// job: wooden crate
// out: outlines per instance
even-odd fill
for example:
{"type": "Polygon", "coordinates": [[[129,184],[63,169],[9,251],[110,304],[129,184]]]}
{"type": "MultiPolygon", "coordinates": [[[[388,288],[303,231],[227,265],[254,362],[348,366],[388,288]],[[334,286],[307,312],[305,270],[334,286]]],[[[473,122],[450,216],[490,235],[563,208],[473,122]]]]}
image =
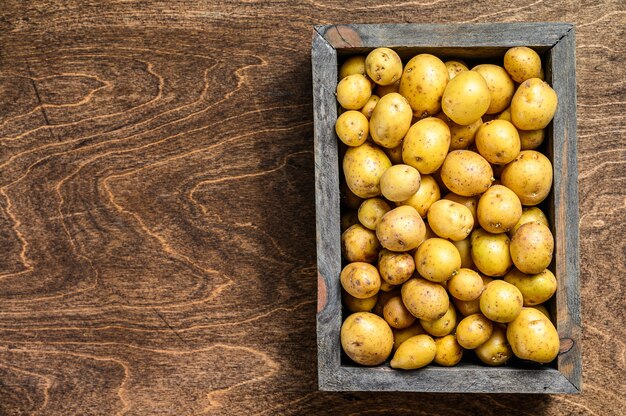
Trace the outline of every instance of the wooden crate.
{"type": "Polygon", "coordinates": [[[331,391],[388,391],[522,393],[580,393],[582,377],[581,358],[581,328],[579,286],[579,256],[576,123],[575,42],[574,25],[561,23],[501,23],[495,24],[422,25],[418,24],[354,25],[335,25],[315,27],[312,49],[313,84],[318,284],[317,328],[319,389],[331,391]],[[342,321],[341,289],[339,279],[341,268],[340,239],[340,208],[338,142],[334,129],[338,109],[335,94],[339,59],[343,56],[366,53],[375,47],[394,48],[404,60],[419,53],[427,52],[441,57],[476,58],[501,58],[509,47],[530,46],[542,56],[546,79],[558,94],[559,104],[553,121],[548,127],[546,147],[554,169],[553,189],[547,200],[548,213],[555,240],[555,254],[551,268],[558,279],[558,289],[552,304],[552,316],[561,339],[560,354],[552,365],[527,365],[523,363],[495,368],[466,363],[450,368],[433,365],[417,370],[405,371],[391,369],[387,364],[372,368],[357,366],[342,357],[339,334],[342,321]]]}

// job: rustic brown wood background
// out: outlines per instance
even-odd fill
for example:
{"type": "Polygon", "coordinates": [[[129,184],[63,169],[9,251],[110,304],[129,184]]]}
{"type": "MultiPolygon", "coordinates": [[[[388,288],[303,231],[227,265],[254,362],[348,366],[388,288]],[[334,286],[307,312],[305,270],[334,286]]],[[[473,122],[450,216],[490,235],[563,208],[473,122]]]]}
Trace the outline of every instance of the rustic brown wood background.
{"type": "Polygon", "coordinates": [[[625,13],[622,1],[442,1],[249,2],[231,1],[4,1],[0,6],[0,415],[134,415],[253,414],[282,415],[395,414],[497,415],[502,414],[623,415],[626,344],[624,292],[626,214],[625,13]],[[322,393],[317,391],[315,321],[316,287],[310,46],[313,24],[353,22],[475,22],[540,20],[576,22],[577,40],[582,310],[584,323],[584,393],[579,396],[554,396],[322,393]]]}

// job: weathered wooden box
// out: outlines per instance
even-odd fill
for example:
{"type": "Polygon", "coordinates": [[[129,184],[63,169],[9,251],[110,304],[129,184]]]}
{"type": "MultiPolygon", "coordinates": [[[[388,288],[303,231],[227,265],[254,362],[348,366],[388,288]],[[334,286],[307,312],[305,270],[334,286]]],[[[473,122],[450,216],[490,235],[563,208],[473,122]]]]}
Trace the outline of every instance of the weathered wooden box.
{"type": "Polygon", "coordinates": [[[315,27],[312,49],[314,112],[318,287],[317,328],[319,389],[332,391],[380,391],[526,393],[580,393],[582,379],[581,356],[581,326],[578,276],[579,262],[576,118],[575,37],[573,25],[561,23],[502,23],[496,24],[423,25],[413,24],[363,25],[335,25],[315,27]],[[334,93],[337,81],[338,64],[345,55],[361,54],[382,46],[394,48],[404,60],[424,51],[441,57],[476,58],[486,59],[502,57],[507,49],[514,46],[530,46],[542,56],[546,79],[558,94],[559,106],[553,121],[549,126],[545,146],[554,168],[554,185],[546,205],[555,239],[555,254],[551,268],[558,280],[558,290],[552,301],[551,313],[561,339],[561,352],[553,365],[533,366],[522,363],[494,368],[468,363],[449,368],[433,365],[414,371],[393,370],[386,364],[372,368],[356,366],[342,357],[339,332],[342,321],[341,291],[339,276],[341,270],[339,166],[337,138],[333,129],[338,109],[334,93]]]}

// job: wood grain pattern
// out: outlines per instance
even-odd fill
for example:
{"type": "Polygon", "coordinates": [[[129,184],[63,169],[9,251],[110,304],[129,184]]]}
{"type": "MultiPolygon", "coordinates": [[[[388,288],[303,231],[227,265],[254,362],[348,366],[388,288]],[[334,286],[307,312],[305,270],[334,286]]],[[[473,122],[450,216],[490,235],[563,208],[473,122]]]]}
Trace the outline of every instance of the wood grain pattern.
{"type": "Polygon", "coordinates": [[[626,345],[623,274],[626,262],[626,176],[624,66],[626,14],[620,1],[468,1],[344,1],[260,2],[220,1],[138,2],[7,1],[0,8],[0,389],[0,415],[313,414],[414,414],[481,415],[514,414],[619,415],[626,406],[623,391],[626,345]],[[517,21],[567,21],[576,22],[581,256],[581,299],[583,314],[583,395],[577,396],[322,393],[317,391],[315,327],[316,293],[314,177],[310,51],[313,24],[341,23],[517,21]]]}

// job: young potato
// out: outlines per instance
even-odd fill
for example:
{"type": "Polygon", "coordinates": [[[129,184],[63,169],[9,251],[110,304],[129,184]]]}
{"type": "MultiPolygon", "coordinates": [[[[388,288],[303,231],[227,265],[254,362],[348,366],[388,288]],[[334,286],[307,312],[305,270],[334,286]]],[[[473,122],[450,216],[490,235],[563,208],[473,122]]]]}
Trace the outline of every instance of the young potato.
{"type": "Polygon", "coordinates": [[[482,118],[480,118],[473,123],[468,125],[460,125],[454,122],[444,113],[441,112],[434,116],[445,122],[449,126],[451,138],[450,143],[449,150],[459,150],[466,149],[474,143],[476,133],[483,122],[482,118]]]}
{"type": "MultiPolygon", "coordinates": [[[[466,206],[456,202],[448,200],[439,200],[432,204],[427,214],[428,222],[432,230],[440,237],[456,241],[460,241],[466,239],[470,234],[474,225],[474,221],[472,213],[466,206]]],[[[520,215],[521,213],[521,205],[520,207],[520,215]]]]}
{"type": "Polygon", "coordinates": [[[514,160],[519,153],[521,148],[520,138],[517,129],[510,122],[503,120],[493,120],[481,125],[476,134],[475,139],[475,143],[479,153],[491,164],[505,164],[514,160]]]}
{"type": "Polygon", "coordinates": [[[519,314],[523,305],[523,298],[522,294],[517,287],[502,280],[495,280],[487,285],[480,297],[480,308],[483,315],[492,321],[502,323],[507,323],[513,321],[519,314]]]}
{"type": "MultiPolygon", "coordinates": [[[[388,301],[390,299],[395,296],[400,295],[400,288],[394,286],[394,289],[388,292],[381,291],[377,294],[379,295],[378,300],[372,311],[371,312],[384,319],[383,314],[384,307],[388,301]]],[[[382,280],[381,283],[382,286],[382,280]]]]}
{"type": "Polygon", "coordinates": [[[345,305],[350,312],[370,312],[375,306],[378,300],[378,293],[368,298],[360,299],[353,296],[344,290],[343,293],[343,300],[345,305]]]}
{"type": "Polygon", "coordinates": [[[462,301],[472,301],[478,299],[481,295],[484,289],[482,277],[476,272],[467,268],[461,268],[457,274],[448,281],[448,290],[451,296],[462,301]]]}
{"type": "Polygon", "coordinates": [[[390,299],[389,299],[383,309],[383,316],[385,320],[392,328],[401,329],[410,327],[414,323],[416,319],[403,304],[401,296],[396,296],[390,299]]]}
{"type": "Polygon", "coordinates": [[[393,251],[408,251],[419,246],[424,241],[425,235],[425,227],[422,219],[415,209],[410,206],[400,206],[390,211],[383,216],[376,229],[376,235],[382,246],[387,249],[393,251]]]}
{"type": "Polygon", "coordinates": [[[511,238],[519,228],[522,225],[529,222],[540,222],[549,228],[549,223],[547,218],[541,209],[537,207],[526,207],[522,209],[522,214],[516,225],[511,229],[510,234],[511,238]]]}
{"type": "Polygon", "coordinates": [[[441,99],[449,79],[448,74],[448,70],[443,62],[438,58],[429,54],[419,54],[407,62],[402,75],[399,89],[399,93],[407,98],[416,118],[422,118],[431,116],[437,113],[441,110],[441,99]]]}
{"type": "MultiPolygon", "coordinates": [[[[360,111],[367,119],[368,120],[370,119],[373,111],[380,99],[381,98],[376,95],[371,95],[367,102],[366,103],[362,108],[360,111]]],[[[369,123],[368,125],[368,133],[369,131],[369,123]]]]}
{"type": "Polygon", "coordinates": [[[522,206],[520,201],[516,194],[507,187],[500,185],[492,185],[480,198],[477,209],[478,220],[482,228],[489,232],[494,234],[507,232],[515,226],[521,217],[522,213],[522,206]]]}
{"type": "Polygon", "coordinates": [[[419,171],[411,166],[403,164],[395,165],[386,170],[381,177],[380,184],[381,192],[384,197],[390,201],[399,202],[408,199],[419,190],[421,181],[419,171]]]}
{"type": "Polygon", "coordinates": [[[447,367],[456,365],[461,361],[463,354],[463,348],[458,343],[455,335],[447,335],[443,337],[435,339],[436,349],[436,354],[434,360],[435,363],[447,367]]]}
{"type": "Polygon", "coordinates": [[[474,350],[478,358],[484,363],[491,366],[499,366],[503,365],[513,356],[513,352],[506,338],[506,327],[503,325],[494,325],[491,337],[484,343],[474,350]]]}
{"type": "Polygon", "coordinates": [[[354,194],[361,198],[370,198],[380,195],[380,179],[385,170],[391,167],[391,162],[382,150],[378,147],[370,143],[366,142],[358,147],[351,147],[347,150],[343,160],[343,169],[347,185],[354,194]]]}
{"type": "Polygon", "coordinates": [[[362,75],[366,75],[365,64],[365,55],[357,55],[348,58],[341,66],[338,74],[339,80],[343,79],[349,75],[358,74],[362,75]]]}
{"type": "Polygon", "coordinates": [[[496,119],[500,120],[504,120],[510,122],[511,122],[511,114],[510,107],[508,107],[499,114],[497,115],[496,119]]]}
{"type": "Polygon", "coordinates": [[[440,318],[445,315],[448,310],[449,304],[449,298],[445,288],[440,285],[421,278],[412,278],[403,284],[401,291],[402,300],[407,309],[417,318],[432,321],[440,318]]]}
{"type": "Polygon", "coordinates": [[[510,251],[512,260],[516,267],[522,272],[528,274],[535,274],[540,273],[548,267],[552,259],[554,244],[553,236],[548,227],[538,222],[533,222],[522,225],[513,236],[510,243],[510,251]]]}
{"type": "Polygon", "coordinates": [[[529,307],[537,310],[543,314],[549,319],[550,319],[550,315],[548,310],[545,305],[535,305],[529,307]]]}
{"type": "Polygon", "coordinates": [[[385,361],[391,353],[393,345],[393,334],[388,324],[381,318],[369,312],[356,312],[347,317],[342,325],[340,335],[342,347],[350,359],[359,364],[369,366],[379,365],[385,361]]]}
{"type": "Polygon", "coordinates": [[[454,78],[457,74],[464,71],[468,71],[469,69],[466,64],[460,61],[454,60],[449,60],[444,63],[448,71],[448,75],[450,80],[454,78]]]}
{"type": "Polygon", "coordinates": [[[390,93],[380,98],[373,111],[369,121],[370,125],[370,133],[373,140],[376,144],[386,148],[394,148],[401,144],[404,137],[411,126],[412,114],[408,101],[401,95],[397,93],[390,93]]]}
{"type": "Polygon", "coordinates": [[[539,129],[535,130],[518,130],[519,136],[520,138],[521,150],[533,150],[539,148],[543,142],[545,137],[545,129],[539,129]]]}
{"type": "Polygon", "coordinates": [[[457,322],[457,316],[456,311],[453,305],[449,303],[449,307],[447,311],[441,318],[431,321],[427,321],[420,318],[420,323],[423,329],[429,334],[436,337],[440,337],[445,336],[451,333],[455,329],[457,322]]]}
{"type": "Polygon", "coordinates": [[[435,172],[442,164],[447,155],[450,144],[451,137],[450,130],[446,123],[439,119],[434,117],[428,117],[417,122],[410,127],[404,139],[402,151],[403,160],[406,164],[414,167],[422,174],[429,174],[435,172]]]}
{"type": "Polygon", "coordinates": [[[403,144],[401,144],[396,147],[392,148],[383,148],[384,151],[394,165],[401,164],[403,163],[402,154],[402,150],[403,144]]]}
{"type": "Polygon", "coordinates": [[[352,74],[354,75],[349,75],[339,81],[336,92],[338,103],[347,110],[359,110],[366,104],[370,97],[372,89],[370,81],[363,75],[359,74],[352,74]]]}
{"type": "Polygon", "coordinates": [[[399,286],[397,285],[392,285],[385,281],[386,280],[381,280],[381,286],[380,290],[384,292],[391,292],[397,290],[395,289],[399,289],[399,286]]]}
{"type": "Polygon", "coordinates": [[[451,242],[441,238],[432,238],[423,242],[418,248],[415,254],[416,271],[425,279],[435,282],[443,282],[449,279],[458,272],[461,266],[461,260],[459,252],[451,242]]]}
{"type": "Polygon", "coordinates": [[[472,258],[477,269],[482,273],[488,276],[502,276],[506,274],[513,265],[509,248],[510,240],[506,234],[493,234],[481,229],[477,229],[472,232],[471,236],[472,258]]]}
{"type": "Polygon", "coordinates": [[[478,195],[486,191],[491,186],[493,179],[493,171],[489,162],[477,153],[469,150],[456,150],[450,152],[445,159],[441,167],[441,178],[448,189],[456,194],[463,196],[473,196],[478,195]]]}
{"type": "Polygon", "coordinates": [[[491,97],[490,104],[486,112],[488,114],[494,114],[499,113],[506,109],[510,104],[512,98],[515,91],[514,83],[504,68],[497,65],[487,64],[481,64],[472,68],[472,71],[476,71],[483,77],[487,84],[491,97]]]}
{"type": "Polygon", "coordinates": [[[535,309],[524,307],[521,312],[515,320],[507,325],[507,339],[512,348],[514,354],[518,357],[522,359],[534,361],[541,363],[548,363],[554,360],[558,354],[560,346],[559,336],[552,322],[539,311],[535,309]]]}
{"type": "Polygon", "coordinates": [[[379,85],[390,85],[400,80],[402,73],[402,61],[396,52],[392,49],[380,47],[373,50],[368,54],[365,60],[365,68],[370,78],[379,85]]]}
{"type": "Polygon", "coordinates": [[[391,328],[394,336],[394,342],[393,351],[397,350],[400,345],[405,341],[410,338],[414,336],[422,334],[427,334],[421,326],[417,319],[412,326],[406,328],[400,329],[391,328]]]}
{"type": "Polygon", "coordinates": [[[525,130],[535,130],[545,128],[550,122],[555,114],[558,102],[558,98],[556,92],[546,82],[536,78],[531,78],[522,83],[515,93],[511,102],[511,121],[518,129],[525,130]]]}
{"type": "Polygon", "coordinates": [[[518,288],[523,297],[523,306],[533,306],[541,304],[551,298],[557,290],[557,281],[553,273],[547,269],[537,274],[529,275],[523,273],[516,269],[512,269],[504,278],[504,280],[518,288]]]}
{"type": "Polygon", "coordinates": [[[385,86],[381,85],[377,85],[376,90],[376,94],[381,98],[391,93],[397,93],[399,92],[399,88],[400,80],[399,80],[394,83],[390,85],[385,86]]]}
{"type": "Polygon", "coordinates": [[[491,337],[493,330],[493,323],[480,313],[477,313],[464,317],[458,324],[456,331],[456,338],[458,343],[465,349],[475,349],[487,341],[491,337]]]}
{"type": "Polygon", "coordinates": [[[342,142],[349,146],[359,146],[365,142],[369,133],[369,121],[360,111],[350,110],[343,113],[339,116],[335,125],[335,128],[337,135],[342,142]]]}
{"type": "Polygon", "coordinates": [[[526,150],[520,152],[514,161],[506,165],[501,175],[502,184],[512,190],[519,198],[522,204],[528,206],[533,206],[538,204],[544,200],[548,195],[551,189],[553,176],[552,165],[549,159],[539,152],[532,150],[526,150]]]}
{"type": "Polygon", "coordinates": [[[452,302],[461,314],[465,317],[476,313],[480,313],[480,307],[479,298],[471,301],[462,301],[453,297],[451,297],[452,302]]]}
{"type": "Polygon", "coordinates": [[[465,71],[456,75],[447,85],[444,91],[441,102],[441,107],[444,113],[454,122],[461,125],[469,125],[475,122],[485,114],[490,105],[491,97],[489,88],[484,78],[478,73],[474,71],[465,71]]]}
{"type": "Polygon", "coordinates": [[[392,359],[389,365],[393,368],[408,370],[417,369],[425,366],[432,362],[436,354],[436,345],[434,340],[429,335],[421,334],[410,338],[405,341],[399,346],[392,359]]]}
{"type": "Polygon", "coordinates": [[[504,68],[515,82],[522,83],[528,79],[532,78],[539,77],[542,71],[541,59],[535,51],[527,47],[515,47],[510,49],[505,53],[504,60],[504,68]]]}
{"type": "Polygon", "coordinates": [[[421,217],[426,217],[428,211],[430,207],[435,201],[439,200],[441,196],[439,187],[435,179],[430,175],[422,175],[420,187],[416,193],[406,200],[399,203],[399,205],[407,205],[413,207],[418,212],[421,217]]]}
{"type": "Polygon", "coordinates": [[[357,212],[353,211],[348,211],[341,216],[341,231],[342,233],[353,225],[359,223],[357,212]]]}
{"type": "MultiPolygon", "coordinates": [[[[464,268],[471,269],[474,264],[471,255],[471,240],[469,236],[468,238],[458,241],[452,241],[453,245],[457,248],[461,257],[461,267],[464,268]]],[[[426,238],[432,238],[431,236],[426,238]]]]}
{"type": "Polygon", "coordinates": [[[358,210],[358,220],[362,225],[371,230],[375,230],[383,216],[385,214],[391,210],[391,208],[387,202],[380,198],[370,198],[363,201],[358,210]]]}
{"type": "Polygon", "coordinates": [[[347,261],[352,262],[363,262],[370,263],[375,261],[378,257],[378,253],[381,248],[375,233],[359,224],[355,224],[342,233],[341,242],[342,254],[347,261]]]}
{"type": "Polygon", "coordinates": [[[412,255],[408,253],[398,253],[384,249],[379,253],[378,269],[383,280],[392,285],[400,285],[407,281],[413,274],[415,270],[415,263],[412,255]]]}
{"type": "Polygon", "coordinates": [[[377,269],[369,263],[359,262],[353,262],[344,267],[340,275],[340,280],[343,288],[347,293],[356,298],[363,299],[370,298],[378,293],[380,289],[381,281],[379,273],[377,269]]]}
{"type": "Polygon", "coordinates": [[[341,202],[347,207],[351,209],[358,209],[364,200],[364,199],[358,196],[352,192],[345,182],[342,182],[341,185],[341,195],[340,193],[341,202]]]}
{"type": "Polygon", "coordinates": [[[477,214],[477,207],[479,199],[479,196],[470,196],[472,197],[458,195],[452,192],[445,195],[444,199],[456,202],[463,205],[469,209],[472,214],[474,224],[473,228],[477,228],[479,224],[477,214]]]}

